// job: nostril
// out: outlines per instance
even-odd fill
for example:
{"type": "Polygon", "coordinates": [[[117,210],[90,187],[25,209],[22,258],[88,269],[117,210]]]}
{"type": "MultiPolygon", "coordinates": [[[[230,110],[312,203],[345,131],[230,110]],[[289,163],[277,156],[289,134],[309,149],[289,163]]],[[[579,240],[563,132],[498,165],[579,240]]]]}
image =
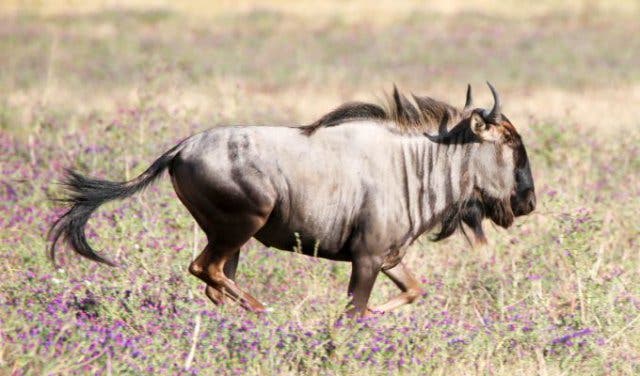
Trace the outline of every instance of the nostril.
{"type": "Polygon", "coordinates": [[[535,193],[531,190],[526,191],[522,191],[515,195],[511,197],[511,201],[512,207],[516,216],[525,215],[529,214],[535,209],[536,203],[536,198],[535,193]]]}
{"type": "Polygon", "coordinates": [[[535,208],[536,204],[536,199],[534,195],[530,196],[528,203],[529,209],[532,210],[535,208]]]}

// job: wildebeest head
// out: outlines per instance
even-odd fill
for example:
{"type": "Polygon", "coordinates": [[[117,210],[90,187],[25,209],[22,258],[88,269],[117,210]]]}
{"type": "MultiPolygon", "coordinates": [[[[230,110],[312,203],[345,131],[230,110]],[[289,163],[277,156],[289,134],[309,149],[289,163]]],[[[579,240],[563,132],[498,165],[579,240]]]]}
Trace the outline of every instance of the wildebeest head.
{"type": "Polygon", "coordinates": [[[469,128],[480,142],[477,155],[472,159],[474,175],[474,196],[467,202],[462,214],[462,220],[469,225],[480,238],[484,238],[480,223],[483,217],[487,217],[500,226],[507,227],[512,224],[514,217],[528,214],[534,210],[536,203],[534,184],[526,151],[523,141],[513,125],[501,111],[501,104],[499,95],[492,85],[488,84],[494,98],[494,107],[490,110],[478,108],[472,109],[472,102],[470,87],[467,92],[467,99],[464,110],[464,116],[469,128]]]}

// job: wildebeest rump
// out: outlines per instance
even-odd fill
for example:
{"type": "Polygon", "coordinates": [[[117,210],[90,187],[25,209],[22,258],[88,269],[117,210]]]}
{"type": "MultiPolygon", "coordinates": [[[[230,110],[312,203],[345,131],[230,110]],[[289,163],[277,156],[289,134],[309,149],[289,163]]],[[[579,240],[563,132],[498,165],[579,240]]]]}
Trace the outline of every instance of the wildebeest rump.
{"type": "Polygon", "coordinates": [[[353,267],[348,289],[352,304],[350,314],[365,314],[370,293],[377,276],[381,270],[402,290],[401,294],[374,310],[385,311],[414,300],[420,293],[420,286],[402,260],[408,246],[422,234],[439,226],[436,241],[449,236],[464,222],[471,226],[477,236],[483,239],[481,220],[486,217],[502,227],[510,226],[515,216],[527,214],[535,208],[534,186],[524,145],[514,127],[501,112],[500,98],[490,85],[494,98],[493,110],[473,109],[470,88],[467,93],[467,103],[462,110],[427,97],[413,97],[413,103],[395,89],[387,109],[368,103],[349,103],[338,108],[311,125],[300,127],[252,126],[218,127],[189,137],[166,152],[138,177],[128,182],[114,182],[88,178],[69,170],[65,182],[70,192],[67,200],[72,206],[51,228],[51,255],[53,259],[58,240],[63,237],[77,253],[96,261],[113,264],[95,253],[85,239],[84,228],[92,212],[106,201],[130,196],[150,184],[167,168],[177,195],[206,234],[209,243],[189,267],[190,272],[206,283],[206,294],[217,305],[229,297],[251,311],[263,311],[264,307],[258,300],[238,287],[234,280],[240,249],[252,236],[265,245],[285,250],[295,249],[324,258],[351,262],[353,267]]]}

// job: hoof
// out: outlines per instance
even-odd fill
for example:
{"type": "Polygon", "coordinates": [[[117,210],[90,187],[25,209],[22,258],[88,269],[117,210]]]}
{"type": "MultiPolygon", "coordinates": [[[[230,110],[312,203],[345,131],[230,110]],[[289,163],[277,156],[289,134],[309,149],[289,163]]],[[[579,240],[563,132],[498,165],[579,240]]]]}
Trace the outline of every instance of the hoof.
{"type": "Polygon", "coordinates": [[[263,307],[259,309],[251,309],[249,310],[259,315],[265,315],[275,311],[274,310],[274,309],[270,307],[263,307]]]}
{"type": "Polygon", "coordinates": [[[220,291],[216,289],[209,286],[208,285],[205,289],[205,295],[217,306],[223,305],[224,303],[224,294],[220,291]]]}
{"type": "Polygon", "coordinates": [[[380,316],[384,315],[386,312],[387,311],[377,309],[375,308],[367,308],[367,310],[365,314],[365,317],[380,316]]]}

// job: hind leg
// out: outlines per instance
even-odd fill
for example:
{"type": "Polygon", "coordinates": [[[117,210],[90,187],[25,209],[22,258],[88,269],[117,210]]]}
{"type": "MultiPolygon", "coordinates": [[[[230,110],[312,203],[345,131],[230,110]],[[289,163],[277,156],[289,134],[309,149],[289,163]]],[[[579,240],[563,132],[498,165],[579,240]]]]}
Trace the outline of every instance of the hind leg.
{"type": "Polygon", "coordinates": [[[266,217],[258,215],[236,214],[233,225],[226,224],[215,224],[216,232],[215,241],[208,244],[203,251],[191,264],[189,268],[190,272],[205,282],[209,286],[205,291],[208,297],[215,303],[220,304],[228,297],[237,302],[244,308],[252,311],[261,312],[266,309],[260,302],[248,293],[239,288],[233,279],[237,265],[240,247],[254,235],[266,222],[266,217]]]}
{"type": "Polygon", "coordinates": [[[191,152],[185,151],[176,158],[170,171],[176,193],[207,235],[209,243],[202,252],[190,265],[189,271],[210,286],[204,291],[214,303],[221,304],[227,297],[237,301],[245,308],[254,311],[263,311],[264,307],[258,300],[238,287],[234,280],[239,250],[266,222],[275,204],[277,195],[266,174],[261,171],[259,163],[247,163],[252,152],[250,139],[245,135],[230,135],[226,143],[227,153],[218,153],[218,148],[213,148],[213,144],[207,144],[205,154],[193,150],[200,150],[195,145],[191,152]],[[212,163],[222,157],[222,163],[212,163]]]}
{"type": "Polygon", "coordinates": [[[205,282],[208,286],[205,291],[208,297],[215,303],[219,304],[223,302],[226,297],[238,302],[244,308],[250,311],[257,312],[264,312],[266,307],[250,294],[240,289],[236,283],[225,275],[224,270],[224,265],[239,252],[239,248],[233,248],[216,245],[208,245],[201,255],[190,265],[190,272],[205,282]]]}
{"type": "MultiPolygon", "coordinates": [[[[239,262],[240,250],[235,255],[226,262],[224,266],[224,273],[227,277],[233,281],[235,281],[235,277],[237,268],[239,262]]],[[[220,305],[224,304],[224,292],[213,287],[208,284],[205,289],[205,293],[208,298],[216,305],[220,305]]]]}

